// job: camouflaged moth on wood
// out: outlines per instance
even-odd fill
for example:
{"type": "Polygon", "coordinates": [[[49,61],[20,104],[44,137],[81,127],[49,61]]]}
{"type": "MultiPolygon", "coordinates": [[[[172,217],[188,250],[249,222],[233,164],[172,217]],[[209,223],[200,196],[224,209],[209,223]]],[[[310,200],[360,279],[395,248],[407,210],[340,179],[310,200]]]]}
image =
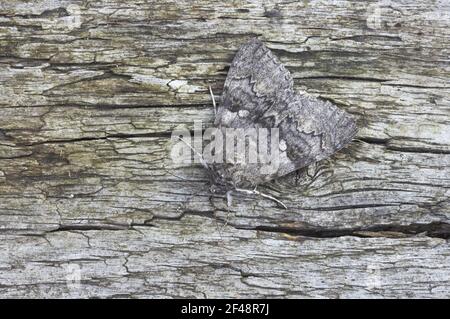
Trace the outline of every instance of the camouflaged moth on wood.
{"type": "MultiPolygon", "coordinates": [[[[223,132],[228,128],[256,129],[263,128],[268,129],[277,128],[279,136],[278,163],[277,169],[262,172],[262,163],[231,162],[204,164],[208,169],[212,185],[211,190],[216,193],[226,193],[230,203],[232,191],[256,194],[272,199],[284,207],[286,206],[275,198],[257,191],[256,186],[283,176],[315,162],[325,159],[351,142],[357,131],[354,119],[346,112],[329,102],[304,94],[297,94],[293,88],[293,79],[290,73],[261,41],[255,38],[240,47],[230,67],[224,86],[221,101],[218,107],[214,104],[216,113],[214,125],[223,132]]],[[[244,145],[248,152],[250,142],[244,145]]]]}

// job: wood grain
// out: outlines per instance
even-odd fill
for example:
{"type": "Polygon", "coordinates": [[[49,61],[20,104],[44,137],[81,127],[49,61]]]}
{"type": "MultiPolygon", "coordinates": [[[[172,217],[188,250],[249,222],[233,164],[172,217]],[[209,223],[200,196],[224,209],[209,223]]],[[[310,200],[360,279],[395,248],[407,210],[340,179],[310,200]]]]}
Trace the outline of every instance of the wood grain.
{"type": "Polygon", "coordinates": [[[447,1],[301,1],[71,1],[12,1],[0,4],[0,247],[0,292],[3,297],[321,297],[333,298],[358,297],[449,297],[450,179],[450,106],[449,63],[450,7],[447,1]],[[294,76],[295,88],[331,101],[356,116],[360,130],[356,140],[342,152],[261,188],[280,199],[289,207],[284,211],[271,202],[257,197],[235,197],[233,207],[227,208],[225,198],[210,196],[205,171],[197,165],[176,165],[170,160],[170,132],[181,127],[191,129],[196,119],[208,126],[214,118],[207,85],[219,96],[231,61],[239,45],[256,35],[276,54],[294,76]],[[80,284],[70,284],[73,273],[80,275],[80,284]]]}

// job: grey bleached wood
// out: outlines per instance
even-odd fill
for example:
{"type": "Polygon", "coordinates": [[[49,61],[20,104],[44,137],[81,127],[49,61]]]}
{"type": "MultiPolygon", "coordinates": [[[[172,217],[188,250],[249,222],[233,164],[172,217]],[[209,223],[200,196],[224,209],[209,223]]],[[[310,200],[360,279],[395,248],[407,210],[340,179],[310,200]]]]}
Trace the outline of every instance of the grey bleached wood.
{"type": "Polygon", "coordinates": [[[402,239],[342,237],[331,239],[315,239],[224,227],[219,234],[215,220],[198,216],[186,215],[182,220],[162,220],[155,222],[154,227],[137,226],[130,230],[117,230],[61,231],[49,233],[42,237],[0,236],[2,297],[56,297],[187,298],[221,298],[253,297],[288,298],[413,297],[440,297],[447,294],[449,285],[448,266],[450,259],[447,241],[443,239],[418,236],[402,239]],[[71,275],[78,275],[81,280],[73,283],[71,275]]]}
{"type": "Polygon", "coordinates": [[[6,297],[321,297],[449,297],[450,177],[450,140],[449,33],[449,4],[445,1],[356,2],[288,1],[219,2],[161,1],[41,1],[30,3],[13,0],[0,5],[0,259],[0,295],[6,297]],[[256,198],[236,197],[229,210],[223,198],[209,196],[205,171],[197,165],[175,166],[170,159],[170,131],[178,127],[192,128],[195,119],[211,125],[213,113],[207,87],[211,84],[215,93],[220,95],[228,68],[239,45],[257,35],[280,59],[294,76],[294,88],[329,100],[357,117],[360,130],[356,141],[337,155],[265,186],[263,190],[283,200],[289,208],[281,211],[272,202],[256,198]],[[79,286],[70,283],[78,268],[81,281],[79,286]]]}

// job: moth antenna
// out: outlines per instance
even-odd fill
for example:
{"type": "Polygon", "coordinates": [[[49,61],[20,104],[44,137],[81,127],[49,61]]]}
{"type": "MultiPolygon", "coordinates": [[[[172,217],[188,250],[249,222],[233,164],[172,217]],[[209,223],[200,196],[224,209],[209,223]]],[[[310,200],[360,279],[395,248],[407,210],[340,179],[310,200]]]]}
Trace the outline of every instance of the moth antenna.
{"type": "Polygon", "coordinates": [[[250,190],[238,188],[235,188],[236,191],[248,194],[253,194],[258,195],[265,198],[269,199],[277,203],[285,209],[287,209],[287,207],[283,202],[272,196],[261,192],[255,189],[254,190],[250,190]]]}
{"type": "MultiPolygon", "coordinates": [[[[369,142],[366,141],[360,138],[353,137],[352,140],[352,141],[356,141],[364,144],[369,145],[369,142]]],[[[380,139],[380,142],[383,143],[387,142],[390,140],[388,139],[386,140],[380,139]]]]}
{"type": "Polygon", "coordinates": [[[162,169],[168,174],[172,176],[180,179],[188,181],[186,180],[189,180],[185,178],[174,174],[170,172],[170,171],[163,167],[162,169]]]}
{"type": "Polygon", "coordinates": [[[178,140],[179,139],[183,142],[198,156],[200,160],[202,165],[207,169],[209,169],[209,167],[205,161],[204,160],[202,154],[201,154],[196,150],[187,142],[185,140],[178,136],[178,140]]]}
{"type": "Polygon", "coordinates": [[[216,104],[213,92],[212,93],[212,89],[210,85],[209,87],[209,91],[211,96],[214,109],[214,115],[217,115],[217,111],[216,104]]]}

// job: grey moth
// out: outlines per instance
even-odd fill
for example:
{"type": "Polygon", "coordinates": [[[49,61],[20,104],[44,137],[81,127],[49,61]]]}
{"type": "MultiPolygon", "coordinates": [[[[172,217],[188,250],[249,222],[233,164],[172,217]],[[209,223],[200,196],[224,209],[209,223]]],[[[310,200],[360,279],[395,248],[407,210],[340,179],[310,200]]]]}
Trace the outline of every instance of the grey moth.
{"type": "MultiPolygon", "coordinates": [[[[240,151],[248,153],[253,144],[258,152],[261,143],[257,139],[259,135],[249,134],[264,130],[268,132],[264,143],[270,144],[276,131],[278,145],[262,145],[270,150],[269,155],[272,160],[276,160],[276,165],[267,166],[267,163],[231,160],[218,163],[206,164],[212,184],[211,190],[216,193],[226,193],[230,203],[232,191],[257,194],[276,201],[284,207],[284,204],[272,197],[256,190],[257,186],[283,176],[315,162],[325,159],[351,142],[357,131],[355,122],[351,115],[329,102],[318,99],[309,95],[296,93],[293,87],[293,79],[290,73],[261,41],[255,38],[240,47],[231,64],[224,86],[220,104],[217,108],[214,122],[216,129],[225,135],[228,129],[238,129],[240,133],[234,136],[230,146],[236,146],[240,141],[244,148],[240,151]]],[[[214,154],[225,158],[227,154],[214,154]]]]}

